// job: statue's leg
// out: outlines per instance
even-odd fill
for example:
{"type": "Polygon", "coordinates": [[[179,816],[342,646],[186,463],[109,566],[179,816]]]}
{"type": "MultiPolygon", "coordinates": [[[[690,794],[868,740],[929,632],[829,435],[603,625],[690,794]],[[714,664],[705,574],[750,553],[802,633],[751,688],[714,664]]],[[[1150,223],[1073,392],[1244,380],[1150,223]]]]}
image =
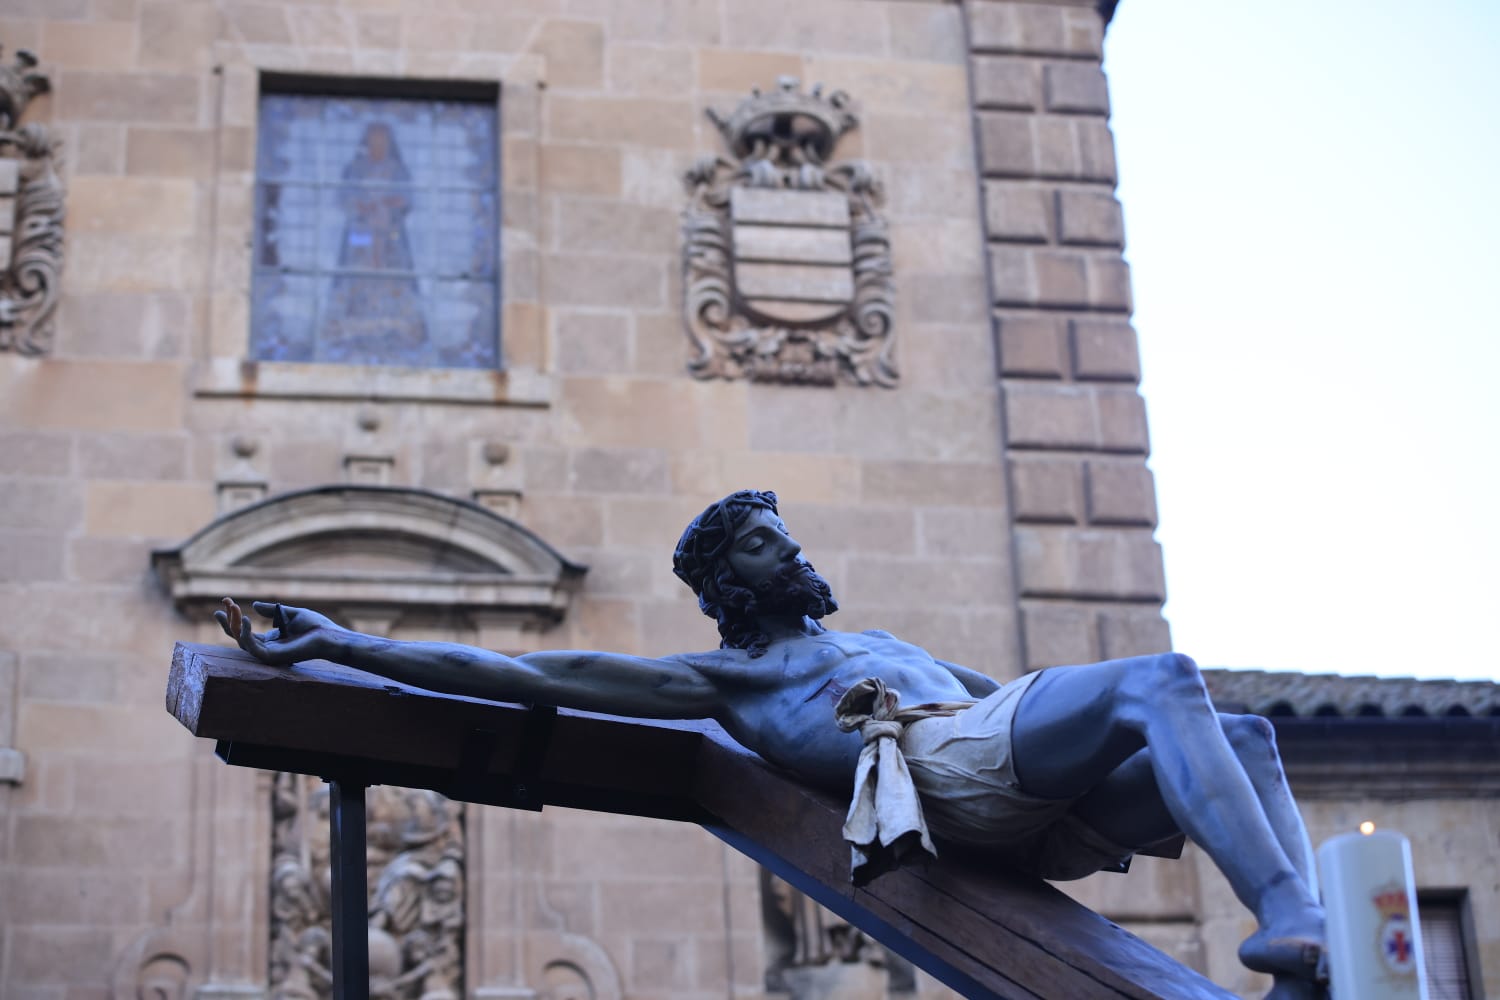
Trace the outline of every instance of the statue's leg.
{"type": "MultiPolygon", "coordinates": [[[[1311,845],[1302,818],[1291,794],[1275,746],[1274,728],[1261,716],[1218,713],[1219,723],[1237,759],[1245,770],[1277,842],[1316,898],[1316,878],[1311,845]]],[[[1163,799],[1147,749],[1137,751],[1092,790],[1081,797],[1072,811],[1113,842],[1139,849],[1182,833],[1163,799]]]]}
{"type": "MultiPolygon", "coordinates": [[[[1149,750],[1142,749],[1129,758],[1097,787],[1079,799],[1072,811],[1113,843],[1142,849],[1182,832],[1165,805],[1151,766],[1149,750]]],[[[1219,714],[1222,729],[1249,776],[1280,844],[1301,873],[1300,858],[1311,873],[1311,850],[1301,818],[1290,795],[1274,747],[1274,732],[1262,717],[1219,714]]],[[[1264,1000],[1329,1000],[1325,987],[1308,979],[1279,973],[1264,1000]]]]}
{"type": "Polygon", "coordinates": [[[1278,842],[1314,897],[1318,897],[1318,886],[1313,848],[1301,815],[1290,790],[1276,745],[1274,726],[1262,716],[1219,713],[1221,726],[1233,750],[1249,778],[1278,842]]]}
{"type": "Polygon", "coordinates": [[[1116,820],[1099,831],[1110,837],[1110,828],[1149,823],[1157,806],[1148,798],[1111,794],[1130,771],[1112,780],[1114,773],[1143,747],[1160,799],[1171,819],[1215,861],[1242,902],[1255,914],[1262,929],[1241,949],[1242,962],[1261,971],[1281,971],[1310,978],[1323,940],[1322,911],[1296,864],[1287,854],[1251,779],[1221,727],[1195,663],[1183,655],[1167,654],[1045,671],[1032,686],[1018,708],[1012,734],[1015,769],[1023,791],[1046,798],[1075,798],[1094,793],[1083,818],[1099,824],[1105,802],[1117,808],[1116,820]]]}

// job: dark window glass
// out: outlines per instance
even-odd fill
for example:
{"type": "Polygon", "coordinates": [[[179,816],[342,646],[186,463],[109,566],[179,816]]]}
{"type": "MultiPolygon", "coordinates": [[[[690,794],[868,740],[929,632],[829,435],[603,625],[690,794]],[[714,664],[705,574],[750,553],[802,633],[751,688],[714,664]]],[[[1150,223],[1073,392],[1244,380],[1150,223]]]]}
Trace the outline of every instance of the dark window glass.
{"type": "Polygon", "coordinates": [[[435,367],[494,367],[498,366],[496,106],[492,103],[266,93],[260,100],[256,196],[256,225],[250,357],[262,360],[435,367]]]}

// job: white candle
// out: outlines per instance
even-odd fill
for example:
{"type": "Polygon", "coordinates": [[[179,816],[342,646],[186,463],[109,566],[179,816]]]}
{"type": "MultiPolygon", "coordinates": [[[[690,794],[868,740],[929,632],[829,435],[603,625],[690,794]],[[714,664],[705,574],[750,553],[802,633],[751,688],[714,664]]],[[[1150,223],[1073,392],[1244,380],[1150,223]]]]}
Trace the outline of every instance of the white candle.
{"type": "Polygon", "coordinates": [[[1410,843],[1403,835],[1387,831],[1338,835],[1324,842],[1316,852],[1327,914],[1327,929],[1332,994],[1335,1000],[1428,1000],[1417,913],[1410,843]]]}

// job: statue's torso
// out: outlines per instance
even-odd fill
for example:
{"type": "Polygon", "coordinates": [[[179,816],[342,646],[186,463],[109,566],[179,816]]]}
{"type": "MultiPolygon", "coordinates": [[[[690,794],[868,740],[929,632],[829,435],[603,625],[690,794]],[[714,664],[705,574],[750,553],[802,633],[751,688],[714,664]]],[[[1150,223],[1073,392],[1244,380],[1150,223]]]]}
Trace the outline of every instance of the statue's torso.
{"type": "Polygon", "coordinates": [[[773,642],[763,656],[753,659],[741,650],[723,650],[693,658],[695,666],[717,683],[724,697],[725,709],[719,720],[733,737],[771,761],[825,787],[842,789],[850,783],[862,741],[857,733],[842,733],[836,726],[833,709],[846,690],[867,677],[877,677],[899,693],[901,705],[974,698],[948,669],[936,662],[925,650],[884,633],[829,632],[811,636],[799,636],[773,642]]]}

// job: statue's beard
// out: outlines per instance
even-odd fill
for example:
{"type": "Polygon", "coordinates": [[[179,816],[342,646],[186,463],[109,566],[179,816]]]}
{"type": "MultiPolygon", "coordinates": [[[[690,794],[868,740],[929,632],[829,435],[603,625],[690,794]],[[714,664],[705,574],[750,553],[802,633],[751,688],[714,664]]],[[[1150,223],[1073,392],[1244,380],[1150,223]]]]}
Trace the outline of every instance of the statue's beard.
{"type": "Polygon", "coordinates": [[[817,620],[838,610],[838,605],[832,596],[830,585],[808,563],[798,562],[779,569],[773,577],[758,584],[754,589],[754,602],[747,610],[750,614],[800,614],[817,620]]]}

